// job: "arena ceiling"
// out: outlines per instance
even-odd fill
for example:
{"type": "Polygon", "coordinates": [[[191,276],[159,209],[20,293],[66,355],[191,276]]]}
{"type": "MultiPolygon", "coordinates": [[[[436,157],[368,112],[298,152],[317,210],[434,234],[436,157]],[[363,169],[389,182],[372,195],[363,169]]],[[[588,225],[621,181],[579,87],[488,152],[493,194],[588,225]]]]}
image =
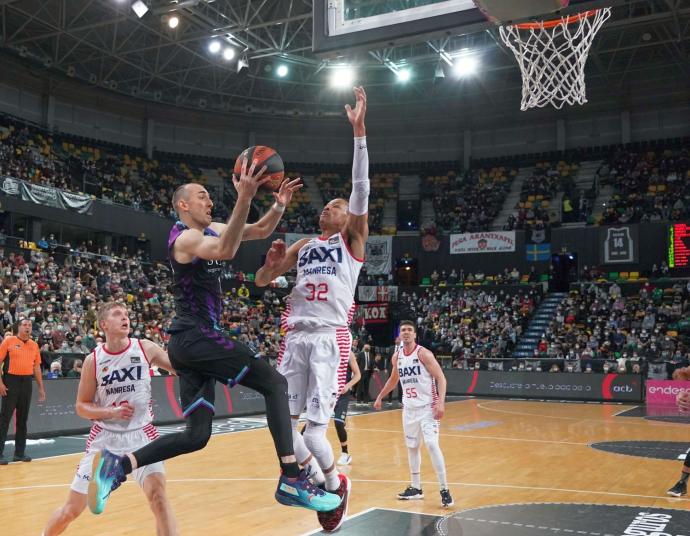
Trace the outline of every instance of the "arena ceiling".
{"type": "MultiPolygon", "coordinates": [[[[131,0],[0,0],[1,51],[50,76],[73,78],[126,95],[163,103],[206,110],[301,115],[332,115],[342,113],[342,97],[328,86],[327,75],[338,59],[325,59],[312,54],[312,0],[146,0],[150,12],[140,19],[131,9],[131,0]],[[232,61],[224,61],[221,54],[209,54],[208,43],[215,37],[234,47],[236,55],[232,61]],[[178,15],[181,23],[173,31],[165,21],[172,14],[178,15]],[[277,66],[285,64],[290,72],[283,78],[276,76],[277,66]],[[246,61],[247,67],[238,72],[238,60],[246,61]]],[[[514,56],[499,43],[496,29],[491,27],[479,33],[461,36],[431,36],[417,43],[359,52],[347,59],[358,66],[357,82],[365,84],[374,102],[399,109],[402,103],[411,106],[465,107],[477,110],[516,110],[520,96],[520,76],[514,56]],[[458,81],[451,76],[439,77],[439,49],[450,50],[468,48],[481,52],[481,71],[474,77],[458,81]],[[414,69],[414,77],[407,84],[399,84],[385,63],[405,61],[414,69]]],[[[639,96],[688,94],[690,75],[690,0],[611,0],[615,12],[593,44],[587,70],[589,95],[609,104],[633,100],[639,96]]]]}

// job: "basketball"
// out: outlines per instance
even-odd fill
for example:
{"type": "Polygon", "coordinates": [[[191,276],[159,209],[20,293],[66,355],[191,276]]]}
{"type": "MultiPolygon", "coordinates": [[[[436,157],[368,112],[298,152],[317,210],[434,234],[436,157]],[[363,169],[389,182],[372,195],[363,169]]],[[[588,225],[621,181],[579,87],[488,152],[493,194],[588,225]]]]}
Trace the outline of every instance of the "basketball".
{"type": "Polygon", "coordinates": [[[263,177],[269,177],[269,179],[263,186],[271,190],[278,190],[284,178],[284,164],[282,159],[275,149],[265,146],[252,146],[241,152],[235,163],[233,173],[239,178],[241,173],[242,163],[245,158],[247,159],[248,170],[254,160],[258,161],[255,167],[256,173],[264,166],[268,167],[263,177]]]}

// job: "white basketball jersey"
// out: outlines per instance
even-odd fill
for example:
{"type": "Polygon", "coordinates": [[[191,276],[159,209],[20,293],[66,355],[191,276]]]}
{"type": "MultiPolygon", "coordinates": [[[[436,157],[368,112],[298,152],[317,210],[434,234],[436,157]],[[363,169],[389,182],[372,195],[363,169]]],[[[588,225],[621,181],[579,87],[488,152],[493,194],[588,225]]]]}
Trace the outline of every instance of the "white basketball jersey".
{"type": "Polygon", "coordinates": [[[435,380],[420,360],[418,355],[419,351],[423,347],[416,345],[413,351],[408,355],[406,355],[403,345],[399,345],[397,363],[402,392],[402,402],[404,407],[409,408],[416,408],[431,407],[438,399],[438,393],[435,380]]]}
{"type": "Polygon", "coordinates": [[[94,351],[95,359],[94,363],[96,379],[98,383],[94,403],[100,407],[109,407],[118,406],[127,401],[134,409],[134,414],[130,420],[114,419],[109,419],[102,421],[95,421],[103,428],[110,431],[121,432],[137,430],[143,428],[153,420],[150,366],[140,341],[138,339],[130,338],[128,347],[120,353],[114,354],[107,351],[104,345],[98,345],[94,351]]]}
{"type": "Polygon", "coordinates": [[[310,329],[328,327],[339,328],[349,326],[354,312],[354,295],[363,260],[357,259],[353,256],[342,234],[338,233],[326,238],[317,237],[310,240],[298,252],[296,283],[288,299],[288,305],[284,313],[284,326],[288,329],[310,329]]]}

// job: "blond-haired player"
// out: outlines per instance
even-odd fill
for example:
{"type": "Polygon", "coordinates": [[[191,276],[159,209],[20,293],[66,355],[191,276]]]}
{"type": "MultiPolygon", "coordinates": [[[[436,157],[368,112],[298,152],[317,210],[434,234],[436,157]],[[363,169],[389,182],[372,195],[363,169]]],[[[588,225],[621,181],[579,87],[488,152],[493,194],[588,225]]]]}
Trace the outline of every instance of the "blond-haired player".
{"type": "MultiPolygon", "coordinates": [[[[153,342],[129,337],[130,328],[129,313],[124,303],[109,302],[98,310],[98,323],[105,336],[105,343],[98,346],[84,360],[77,396],[76,411],[78,415],[93,422],[86,446],[86,453],[79,464],[66,503],[53,514],[44,530],[44,536],[60,535],[82,512],[87,504],[87,491],[92,482],[93,469],[98,464],[101,448],[120,454],[148,443],[157,437],[158,433],[153,425],[150,366],[155,366],[173,372],[167,353],[153,342]]],[[[179,533],[166,493],[163,462],[139,468],[133,476],[142,488],[156,520],[157,534],[169,536],[179,533]]],[[[99,505],[89,504],[92,511],[98,512],[99,505]]]]}

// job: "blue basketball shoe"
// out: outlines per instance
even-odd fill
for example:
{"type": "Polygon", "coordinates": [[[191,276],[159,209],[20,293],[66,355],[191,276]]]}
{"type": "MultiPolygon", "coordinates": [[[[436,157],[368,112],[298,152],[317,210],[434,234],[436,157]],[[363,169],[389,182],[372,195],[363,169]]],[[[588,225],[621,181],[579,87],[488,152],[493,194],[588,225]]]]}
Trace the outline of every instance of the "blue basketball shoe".
{"type": "Polygon", "coordinates": [[[104,449],[95,454],[92,466],[92,474],[88,489],[88,504],[89,508],[93,514],[98,514],[102,513],[110,493],[119,487],[127,478],[121,463],[121,457],[115,455],[106,449],[104,449]]]}
{"type": "Polygon", "coordinates": [[[334,510],[340,505],[342,499],[339,495],[327,492],[314,485],[308,478],[306,473],[303,469],[296,479],[290,479],[283,474],[280,478],[275,494],[276,501],[284,505],[301,507],[319,512],[326,512],[334,510]]]}

